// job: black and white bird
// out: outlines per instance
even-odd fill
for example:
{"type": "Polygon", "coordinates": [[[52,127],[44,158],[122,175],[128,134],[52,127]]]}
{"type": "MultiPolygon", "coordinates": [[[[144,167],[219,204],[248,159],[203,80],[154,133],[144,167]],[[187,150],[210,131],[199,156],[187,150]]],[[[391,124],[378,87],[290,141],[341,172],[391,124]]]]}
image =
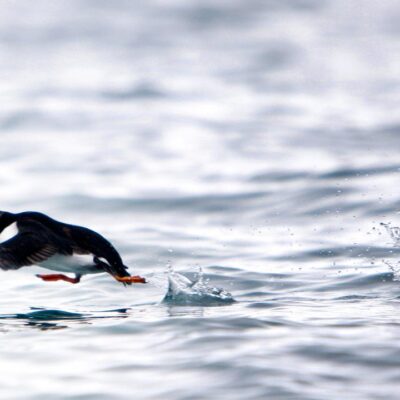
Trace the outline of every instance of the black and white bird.
{"type": "Polygon", "coordinates": [[[145,279],[139,276],[131,276],[116,249],[104,237],[90,229],[57,221],[40,212],[28,212],[14,213],[0,211],[0,234],[4,231],[15,230],[15,235],[0,244],[0,268],[4,270],[15,270],[25,266],[36,265],[54,271],[76,274],[74,278],[61,274],[36,275],[45,281],[56,281],[61,280],[73,283],[79,283],[82,275],[107,272],[120,282],[124,284],[139,283],[146,283],[145,279]]]}

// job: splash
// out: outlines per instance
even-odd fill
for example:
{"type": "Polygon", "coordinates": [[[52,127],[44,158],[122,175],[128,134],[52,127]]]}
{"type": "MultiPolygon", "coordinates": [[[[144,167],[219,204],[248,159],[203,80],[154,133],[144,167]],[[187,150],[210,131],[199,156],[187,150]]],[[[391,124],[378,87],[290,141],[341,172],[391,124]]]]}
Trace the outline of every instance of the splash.
{"type": "Polygon", "coordinates": [[[385,260],[382,260],[385,265],[387,265],[393,274],[393,281],[400,281],[400,263],[398,262],[396,262],[396,264],[391,263],[385,260]]]}
{"type": "MultiPolygon", "coordinates": [[[[400,227],[394,227],[390,226],[390,223],[380,223],[380,225],[384,227],[390,236],[394,243],[395,248],[396,247],[400,247],[400,227]]],[[[393,263],[385,260],[382,260],[384,264],[386,264],[392,272],[393,274],[393,281],[400,281],[400,262],[393,263]]]]}
{"type": "Polygon", "coordinates": [[[163,302],[176,305],[207,306],[224,305],[233,303],[235,301],[231,294],[223,289],[209,286],[208,281],[204,279],[204,275],[201,269],[199,271],[194,281],[192,281],[183,275],[174,271],[172,267],[168,266],[168,290],[163,300],[163,302]]]}
{"type": "Polygon", "coordinates": [[[394,243],[394,244],[396,247],[400,247],[400,227],[394,227],[390,226],[390,223],[381,223],[380,225],[385,227],[386,231],[388,232],[394,243]]]}

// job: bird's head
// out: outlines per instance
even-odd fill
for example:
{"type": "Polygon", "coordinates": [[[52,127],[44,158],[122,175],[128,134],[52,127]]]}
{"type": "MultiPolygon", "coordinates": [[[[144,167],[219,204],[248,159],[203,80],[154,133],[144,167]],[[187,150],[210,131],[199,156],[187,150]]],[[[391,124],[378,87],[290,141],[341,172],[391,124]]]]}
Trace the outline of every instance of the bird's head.
{"type": "Polygon", "coordinates": [[[4,211],[0,211],[0,233],[7,227],[11,224],[16,221],[15,215],[9,212],[4,211]]]}

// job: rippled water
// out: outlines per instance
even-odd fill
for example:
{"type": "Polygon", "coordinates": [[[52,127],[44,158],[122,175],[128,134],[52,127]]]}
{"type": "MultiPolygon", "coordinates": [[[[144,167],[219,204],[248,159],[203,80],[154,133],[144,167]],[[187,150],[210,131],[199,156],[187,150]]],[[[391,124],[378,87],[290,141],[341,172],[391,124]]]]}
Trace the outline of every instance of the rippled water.
{"type": "Polygon", "coordinates": [[[115,244],[132,270],[147,277],[150,284],[125,288],[106,276],[88,276],[78,285],[40,282],[34,275],[39,267],[1,273],[0,320],[0,397],[6,399],[268,399],[398,399],[400,372],[400,301],[398,229],[387,229],[400,226],[399,173],[400,118],[397,111],[400,99],[400,7],[395,0],[292,0],[278,1],[240,0],[102,1],[98,0],[30,1],[1,1],[0,14],[0,135],[0,210],[38,210],[64,221],[85,225],[100,231],[115,244]]]}

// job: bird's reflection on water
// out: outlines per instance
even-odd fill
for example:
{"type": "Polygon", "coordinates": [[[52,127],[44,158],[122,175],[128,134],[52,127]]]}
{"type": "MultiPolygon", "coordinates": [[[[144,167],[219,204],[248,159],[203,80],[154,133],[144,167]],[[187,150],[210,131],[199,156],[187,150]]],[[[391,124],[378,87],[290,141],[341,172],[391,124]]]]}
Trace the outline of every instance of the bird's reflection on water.
{"type": "Polygon", "coordinates": [[[166,311],[168,316],[171,317],[203,317],[204,315],[204,308],[202,307],[179,306],[173,305],[166,305],[166,311]]]}
{"type": "Polygon", "coordinates": [[[79,325],[91,325],[102,320],[110,320],[125,319],[134,316],[136,310],[141,314],[141,320],[145,312],[155,315],[174,318],[179,317],[193,317],[200,318],[205,316],[205,307],[201,306],[197,306],[179,305],[164,302],[157,304],[150,305],[151,310],[141,308],[137,309],[133,308],[126,308],[107,310],[92,312],[73,312],[62,310],[31,307],[31,311],[26,313],[4,314],[0,315],[0,332],[6,333],[11,329],[23,327],[35,328],[43,331],[64,329],[79,325]]]}
{"type": "Polygon", "coordinates": [[[1,325],[0,332],[8,332],[9,328],[18,326],[19,327],[24,326],[38,329],[43,331],[52,330],[58,330],[68,328],[73,324],[91,324],[95,320],[128,318],[128,308],[113,310],[106,310],[102,312],[106,315],[100,315],[88,313],[67,312],[69,311],[31,307],[32,312],[0,315],[1,325]]]}
{"type": "Polygon", "coordinates": [[[64,329],[69,327],[66,325],[61,325],[56,323],[40,322],[41,323],[35,322],[30,321],[26,323],[24,323],[24,326],[38,329],[42,331],[55,330],[59,330],[64,329]]]}

